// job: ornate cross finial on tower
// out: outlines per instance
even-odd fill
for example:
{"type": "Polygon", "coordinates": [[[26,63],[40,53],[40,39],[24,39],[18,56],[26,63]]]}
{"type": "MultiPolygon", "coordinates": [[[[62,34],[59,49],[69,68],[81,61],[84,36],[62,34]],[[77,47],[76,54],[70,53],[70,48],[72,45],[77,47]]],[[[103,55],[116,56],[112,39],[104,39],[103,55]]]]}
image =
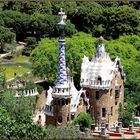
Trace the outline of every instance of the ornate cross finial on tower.
{"type": "Polygon", "coordinates": [[[64,13],[62,8],[61,8],[59,13],[58,13],[60,16],[60,22],[58,24],[60,27],[61,28],[65,26],[66,25],[64,21],[64,19],[65,11],[64,13]]]}

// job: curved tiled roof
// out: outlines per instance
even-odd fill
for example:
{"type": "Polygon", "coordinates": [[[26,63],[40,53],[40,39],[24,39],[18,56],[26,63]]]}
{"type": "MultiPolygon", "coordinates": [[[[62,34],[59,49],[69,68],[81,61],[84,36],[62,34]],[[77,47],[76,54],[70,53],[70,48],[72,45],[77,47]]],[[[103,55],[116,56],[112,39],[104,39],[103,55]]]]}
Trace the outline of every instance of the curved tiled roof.
{"type": "Polygon", "coordinates": [[[108,89],[110,87],[111,83],[111,82],[115,76],[115,74],[119,69],[120,68],[122,69],[121,72],[124,77],[123,68],[121,65],[120,60],[117,56],[114,62],[112,62],[110,58],[108,53],[105,50],[105,48],[104,44],[98,44],[97,50],[96,53],[93,57],[91,61],[87,58],[89,57],[84,56],[83,61],[81,67],[81,83],[80,81],[81,87],[86,87],[102,89],[108,89]]]}

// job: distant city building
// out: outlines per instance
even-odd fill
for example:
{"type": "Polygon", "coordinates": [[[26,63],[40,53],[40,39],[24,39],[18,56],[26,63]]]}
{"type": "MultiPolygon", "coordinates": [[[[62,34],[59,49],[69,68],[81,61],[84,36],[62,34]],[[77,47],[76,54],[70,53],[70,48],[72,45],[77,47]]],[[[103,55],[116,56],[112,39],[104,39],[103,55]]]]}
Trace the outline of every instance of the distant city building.
{"type": "Polygon", "coordinates": [[[63,34],[65,23],[63,19],[65,13],[61,10],[58,14],[61,16],[61,20],[58,24],[60,28],[61,32],[60,37],[58,41],[59,45],[59,54],[58,75],[57,82],[53,89],[50,87],[47,93],[45,110],[44,110],[46,117],[46,125],[52,124],[58,127],[63,127],[67,126],[69,122],[76,117],[82,112],[86,112],[90,113],[95,120],[97,124],[105,123],[109,122],[111,124],[118,123],[119,114],[118,109],[123,106],[124,94],[124,79],[125,77],[121,63],[119,58],[117,56],[114,62],[112,62],[108,54],[105,50],[104,41],[103,37],[100,37],[99,42],[96,53],[93,57],[91,61],[89,61],[88,57],[84,56],[83,61],[81,67],[81,79],[80,84],[82,88],[79,92],[74,86],[73,79],[70,75],[70,69],[66,68],[65,53],[65,43],[64,32],[63,34]]]}

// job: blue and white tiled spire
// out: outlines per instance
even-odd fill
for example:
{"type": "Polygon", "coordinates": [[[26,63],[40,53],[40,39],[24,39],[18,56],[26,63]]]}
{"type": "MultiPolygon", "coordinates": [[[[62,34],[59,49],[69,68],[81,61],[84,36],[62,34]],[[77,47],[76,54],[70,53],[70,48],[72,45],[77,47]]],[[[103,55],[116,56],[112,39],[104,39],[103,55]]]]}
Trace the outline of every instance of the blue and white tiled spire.
{"type": "Polygon", "coordinates": [[[58,43],[59,41],[59,58],[58,71],[58,75],[57,82],[55,88],[67,88],[69,87],[68,82],[66,68],[65,53],[65,48],[66,40],[64,38],[64,26],[66,25],[63,19],[65,13],[62,11],[62,7],[60,13],[59,11],[60,18],[61,18],[59,23],[58,24],[61,31],[61,33],[58,43]]]}

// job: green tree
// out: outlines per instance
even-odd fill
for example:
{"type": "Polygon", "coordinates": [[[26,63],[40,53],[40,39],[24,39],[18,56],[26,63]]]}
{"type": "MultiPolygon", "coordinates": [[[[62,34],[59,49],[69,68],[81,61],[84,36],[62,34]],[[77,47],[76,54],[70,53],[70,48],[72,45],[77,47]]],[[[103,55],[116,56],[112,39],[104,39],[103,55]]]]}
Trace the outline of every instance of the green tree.
{"type": "Polygon", "coordinates": [[[83,130],[85,129],[83,128],[87,128],[85,127],[90,128],[91,128],[91,126],[94,121],[91,116],[90,114],[84,112],[82,113],[77,117],[74,119],[74,124],[79,124],[80,125],[80,129],[83,130]]]}
{"type": "MultiPolygon", "coordinates": [[[[58,16],[48,15],[39,14],[35,13],[36,14],[31,15],[31,22],[30,20],[31,25],[31,29],[30,29],[34,36],[39,40],[43,37],[58,37],[59,35],[59,31],[57,23],[58,23],[60,19],[59,18],[58,16]]],[[[65,31],[67,36],[70,36],[77,32],[77,30],[76,30],[74,25],[68,20],[69,21],[66,21],[67,26],[66,27],[65,31]]]]}
{"type": "MultiPolygon", "coordinates": [[[[74,35],[73,34],[72,38],[66,38],[66,57],[67,65],[70,67],[72,75],[74,78],[74,82],[75,80],[76,87],[80,87],[78,85],[80,77],[81,65],[83,56],[85,55],[89,57],[91,59],[95,51],[95,47],[97,43],[97,39],[92,37],[93,36],[83,33],[78,33],[74,35]]],[[[51,39],[43,39],[35,50],[33,50],[31,57],[33,64],[33,70],[34,74],[40,76],[45,77],[47,76],[50,80],[54,82],[57,76],[58,58],[58,44],[56,40],[55,39],[49,40],[51,39]]],[[[123,37],[118,38],[120,39],[114,40],[106,41],[106,51],[110,53],[112,60],[114,60],[117,56],[121,58],[122,65],[124,66],[124,70],[126,74],[126,76],[130,74],[131,76],[132,68],[140,65],[139,61],[140,55],[139,51],[136,49],[135,44],[137,47],[139,40],[136,36],[136,39],[131,39],[132,41],[128,40],[128,39],[127,35],[123,37]],[[126,40],[124,39],[122,38],[126,38],[126,40]]]]}
{"type": "Polygon", "coordinates": [[[79,2],[77,5],[76,10],[73,10],[73,13],[69,14],[69,17],[72,23],[74,23],[76,27],[77,30],[78,28],[78,31],[82,31],[84,32],[93,34],[94,36],[98,36],[102,33],[101,32],[105,30],[104,28],[104,24],[100,21],[102,21],[102,17],[101,16],[103,13],[103,7],[95,2],[89,2],[91,3],[83,2],[79,2]],[[80,22],[80,27],[79,25],[80,22]]]}
{"type": "Polygon", "coordinates": [[[6,80],[5,77],[5,72],[4,68],[0,65],[0,89],[5,87],[6,80]]]}
{"type": "Polygon", "coordinates": [[[68,15],[72,23],[74,23],[78,31],[84,31],[84,32],[93,34],[93,36],[98,37],[96,36],[103,35],[107,37],[107,38],[111,38],[115,39],[119,37],[120,35],[129,34],[134,34],[139,35],[140,31],[140,14],[137,9],[132,8],[132,6],[125,5],[123,2],[122,4],[119,2],[105,2],[109,4],[109,6],[104,6],[106,5],[105,3],[101,4],[102,3],[99,4],[95,2],[88,3],[84,2],[81,2],[77,4],[76,10],[73,10],[73,13],[72,13],[68,15]],[[129,15],[127,14],[129,11],[129,15]],[[81,23],[80,25],[79,27],[79,23],[81,23]]]}
{"type": "MultiPolygon", "coordinates": [[[[44,127],[40,126],[34,124],[32,118],[33,104],[34,106],[35,98],[33,97],[23,97],[17,98],[15,97],[16,93],[14,90],[7,89],[4,87],[2,88],[0,88],[0,139],[19,139],[23,138],[32,139],[43,139],[46,135],[46,131],[44,127]]],[[[2,77],[1,78],[0,76],[0,82],[2,77]]]]}
{"type": "Polygon", "coordinates": [[[32,50],[35,49],[36,45],[37,47],[37,41],[35,37],[28,37],[25,39],[26,45],[27,43],[26,47],[25,47],[23,52],[22,53],[29,56],[32,50]]]}
{"type": "Polygon", "coordinates": [[[26,34],[29,28],[29,23],[30,19],[29,15],[25,14],[26,13],[22,13],[15,11],[10,10],[6,10],[1,12],[0,13],[0,18],[3,19],[4,23],[4,26],[11,29],[12,31],[16,33],[16,40],[18,41],[22,39],[26,38],[26,34]]]}
{"type": "Polygon", "coordinates": [[[7,110],[0,107],[0,137],[2,139],[23,139],[21,138],[26,139],[43,139],[46,135],[46,131],[44,127],[36,125],[32,122],[33,121],[25,118],[22,118],[20,121],[16,119],[10,114],[9,113],[7,110]]]}
{"type": "MultiPolygon", "coordinates": [[[[59,31],[57,23],[60,21],[59,17],[55,15],[45,14],[38,13],[37,11],[30,15],[16,11],[9,10],[5,10],[5,11],[0,12],[0,17],[3,21],[5,27],[9,28],[16,33],[16,40],[18,41],[22,41],[26,39],[29,36],[35,37],[37,40],[38,42],[41,38],[48,37],[58,37],[59,35],[59,31]]],[[[77,32],[74,25],[69,20],[67,21],[66,22],[67,25],[66,30],[66,35],[69,36],[70,36],[77,32]]]]}
{"type": "Polygon", "coordinates": [[[46,132],[46,137],[44,138],[51,139],[73,139],[82,138],[79,130],[76,129],[75,126],[71,125],[67,125],[69,126],[65,128],[57,128],[53,126],[52,127],[51,125],[47,127],[46,132]]]}
{"type": "Polygon", "coordinates": [[[120,116],[120,117],[122,120],[123,127],[128,127],[130,123],[130,121],[133,121],[134,120],[133,115],[133,114],[135,110],[135,105],[131,99],[132,98],[127,98],[126,101],[127,99],[127,103],[124,107],[124,110],[123,108],[120,116]]]}
{"type": "Polygon", "coordinates": [[[0,108],[0,125],[1,123],[0,128],[0,138],[3,139],[10,138],[10,134],[11,130],[10,130],[13,126],[15,124],[15,120],[11,117],[7,111],[1,107],[0,108]]]}
{"type": "Polygon", "coordinates": [[[17,98],[15,97],[16,93],[15,91],[6,89],[1,89],[0,92],[0,100],[1,104],[0,106],[4,108],[14,117],[18,120],[22,120],[23,118],[27,119],[31,119],[31,117],[32,117],[35,105],[35,97],[27,97],[29,98],[23,97],[17,98]]]}
{"type": "Polygon", "coordinates": [[[52,13],[53,15],[57,15],[58,13],[59,11],[60,13],[60,8],[64,8],[62,9],[65,11],[66,15],[68,15],[69,18],[69,15],[72,15],[74,11],[75,11],[77,7],[77,3],[74,1],[69,1],[71,2],[67,1],[63,2],[60,1],[56,2],[58,1],[53,1],[51,2],[52,8],[52,13]]]}
{"type": "Polygon", "coordinates": [[[136,47],[139,41],[135,39],[133,41],[133,36],[132,36],[131,40],[129,36],[123,36],[121,37],[116,40],[114,40],[106,41],[106,48],[107,52],[109,52],[112,59],[114,60],[116,56],[119,56],[121,59],[122,64],[124,67],[125,73],[127,74],[132,71],[132,68],[139,65],[140,64],[138,60],[140,59],[138,59],[140,56],[140,52],[136,49],[135,45],[136,47]]]}
{"type": "Polygon", "coordinates": [[[15,34],[9,30],[9,29],[2,26],[0,26],[0,52],[3,52],[4,50],[5,43],[11,43],[15,38],[15,34]]]}
{"type": "Polygon", "coordinates": [[[140,102],[140,95],[139,97],[140,93],[140,74],[139,76],[140,70],[140,65],[136,65],[138,66],[134,66],[133,69],[132,67],[130,72],[128,72],[127,79],[125,87],[126,90],[124,91],[126,91],[125,94],[126,97],[130,97],[134,104],[135,103],[137,106],[140,102]]]}
{"type": "Polygon", "coordinates": [[[114,38],[115,39],[119,37],[121,35],[128,34],[130,35],[135,34],[139,34],[140,30],[140,13],[136,10],[126,5],[122,5],[124,6],[114,7],[105,8],[103,12],[102,19],[103,24],[105,28],[105,33],[104,31],[105,36],[114,38]],[[127,14],[129,11],[129,15],[127,14]]]}
{"type": "Polygon", "coordinates": [[[132,45],[139,51],[140,49],[140,37],[136,35],[128,35],[124,36],[120,36],[118,40],[127,44],[131,44],[132,45]]]}
{"type": "Polygon", "coordinates": [[[31,1],[27,2],[17,1],[19,2],[15,1],[17,2],[13,1],[5,2],[3,6],[3,10],[11,10],[18,11],[23,13],[23,12],[27,14],[32,14],[36,12],[41,13],[46,13],[51,14],[52,12],[51,4],[50,1],[46,1],[48,0],[41,2],[38,1],[38,2],[31,1]]]}

